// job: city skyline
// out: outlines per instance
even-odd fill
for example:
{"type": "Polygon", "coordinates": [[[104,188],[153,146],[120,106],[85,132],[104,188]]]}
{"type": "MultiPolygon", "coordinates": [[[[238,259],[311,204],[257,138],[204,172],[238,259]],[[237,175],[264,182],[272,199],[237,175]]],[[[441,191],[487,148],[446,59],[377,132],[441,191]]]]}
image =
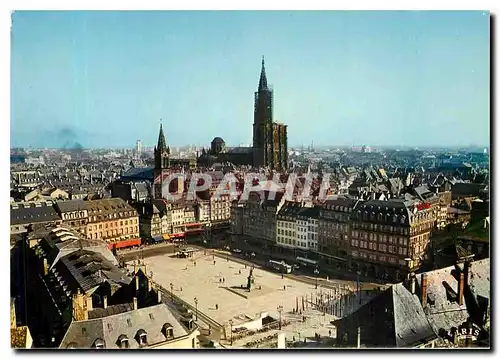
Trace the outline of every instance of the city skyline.
{"type": "Polygon", "coordinates": [[[482,12],[347,12],[343,11],[303,12],[126,12],[69,12],[15,12],[12,16],[11,92],[11,147],[59,147],[69,140],[81,143],[85,147],[132,147],[138,138],[147,146],[153,145],[162,117],[167,141],[172,147],[192,144],[208,146],[213,137],[220,136],[230,145],[250,144],[252,137],[253,93],[257,88],[261,56],[265,55],[268,80],[275,90],[274,119],[288,124],[290,144],[323,145],[430,146],[487,145],[489,141],[489,59],[490,45],[489,14],[482,12]]]}

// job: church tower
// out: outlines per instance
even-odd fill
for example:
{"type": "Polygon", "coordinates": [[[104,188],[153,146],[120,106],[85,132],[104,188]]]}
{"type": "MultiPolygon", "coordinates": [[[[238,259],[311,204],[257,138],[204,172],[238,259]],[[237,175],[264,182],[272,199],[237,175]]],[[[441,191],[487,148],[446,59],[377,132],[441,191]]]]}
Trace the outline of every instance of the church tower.
{"type": "Polygon", "coordinates": [[[170,148],[166,144],[165,136],[163,131],[162,124],[160,124],[160,128],[157,146],[154,148],[155,170],[159,170],[168,169],[170,166],[170,148]]]}
{"type": "Polygon", "coordinates": [[[272,145],[273,123],[273,91],[268,87],[265,69],[264,56],[262,59],[261,71],[258,88],[254,95],[254,113],[253,136],[253,165],[257,167],[270,165],[272,155],[272,145]]]}
{"type": "Polygon", "coordinates": [[[155,164],[153,173],[154,175],[153,198],[163,198],[163,180],[166,175],[168,175],[167,171],[170,166],[170,148],[166,144],[165,136],[163,130],[161,122],[157,146],[155,146],[154,151],[154,160],[155,164]]]}

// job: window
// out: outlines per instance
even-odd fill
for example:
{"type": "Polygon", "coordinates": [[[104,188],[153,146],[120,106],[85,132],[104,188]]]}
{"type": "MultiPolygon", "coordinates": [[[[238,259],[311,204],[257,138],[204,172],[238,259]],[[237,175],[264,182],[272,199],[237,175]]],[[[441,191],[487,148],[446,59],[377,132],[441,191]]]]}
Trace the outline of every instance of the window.
{"type": "Polygon", "coordinates": [[[145,330],[141,329],[139,329],[136,336],[139,344],[141,346],[147,345],[147,334],[145,330]]]}
{"type": "Polygon", "coordinates": [[[163,326],[162,331],[166,339],[171,339],[174,337],[173,328],[171,324],[169,323],[165,323],[163,326]]]}
{"type": "Polygon", "coordinates": [[[129,341],[126,335],[123,334],[119,336],[117,342],[118,345],[121,349],[125,349],[129,348],[129,341]]]}

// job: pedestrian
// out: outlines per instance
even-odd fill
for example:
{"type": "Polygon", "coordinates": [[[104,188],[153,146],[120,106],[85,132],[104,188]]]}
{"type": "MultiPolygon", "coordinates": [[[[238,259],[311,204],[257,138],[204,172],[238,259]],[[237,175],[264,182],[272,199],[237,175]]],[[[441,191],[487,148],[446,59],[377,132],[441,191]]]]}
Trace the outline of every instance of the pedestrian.
{"type": "Polygon", "coordinates": [[[194,266],[196,266],[196,261],[194,261],[194,266]]]}
{"type": "Polygon", "coordinates": [[[219,278],[219,282],[222,283],[222,278],[219,278]]]}
{"type": "Polygon", "coordinates": [[[241,270],[240,268],[238,273],[241,274],[241,270]]]}
{"type": "Polygon", "coordinates": [[[214,266],[216,263],[215,259],[213,262],[214,266]]]}
{"type": "Polygon", "coordinates": [[[284,285],[283,288],[283,290],[286,290],[286,285],[284,285]]]}
{"type": "Polygon", "coordinates": [[[217,311],[218,309],[218,304],[215,305],[216,309],[217,311]]]}
{"type": "Polygon", "coordinates": [[[329,333],[329,337],[331,337],[331,330],[329,330],[328,333],[329,333]]]}

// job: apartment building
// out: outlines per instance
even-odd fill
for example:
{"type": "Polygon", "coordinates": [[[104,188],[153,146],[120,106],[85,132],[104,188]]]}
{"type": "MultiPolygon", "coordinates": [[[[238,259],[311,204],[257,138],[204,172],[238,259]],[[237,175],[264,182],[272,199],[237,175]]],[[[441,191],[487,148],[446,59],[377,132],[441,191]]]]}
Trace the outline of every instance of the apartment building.
{"type": "MultiPolygon", "coordinates": [[[[288,248],[305,247],[306,239],[302,239],[298,234],[297,215],[302,208],[299,203],[286,201],[277,213],[276,228],[276,245],[288,248]]],[[[306,231],[304,231],[303,236],[307,236],[306,231]]],[[[307,225],[304,227],[307,229],[307,225]]]]}
{"type": "Polygon", "coordinates": [[[302,217],[307,223],[307,231],[306,229],[307,237],[307,250],[318,252],[319,243],[318,245],[319,237],[318,233],[319,223],[319,207],[312,207],[310,208],[306,207],[299,212],[299,220],[302,220],[302,217]]]}
{"type": "Polygon", "coordinates": [[[353,260],[350,264],[355,266],[355,270],[360,271],[366,275],[386,277],[390,275],[400,279],[408,272],[417,270],[427,258],[427,251],[429,243],[430,234],[435,225],[434,209],[428,204],[414,201],[394,200],[387,201],[373,200],[359,204],[351,214],[351,255],[353,260]]]}
{"type": "Polygon", "coordinates": [[[77,231],[86,236],[87,235],[88,219],[88,212],[86,202],[82,200],[71,200],[67,201],[59,201],[53,206],[61,217],[62,221],[62,225],[73,229],[77,231]]]}
{"type": "Polygon", "coordinates": [[[101,239],[112,245],[116,245],[118,249],[123,246],[136,245],[140,244],[139,231],[139,220],[137,210],[120,198],[112,198],[110,199],[104,199],[85,202],[88,213],[88,218],[87,237],[90,239],[101,239]]]}
{"type": "Polygon", "coordinates": [[[352,198],[346,195],[328,199],[323,203],[318,206],[319,210],[318,231],[318,250],[328,256],[336,256],[344,258],[350,254],[350,217],[353,210],[360,201],[352,198]]]}
{"type": "Polygon", "coordinates": [[[244,221],[243,228],[243,234],[256,244],[265,246],[276,243],[276,226],[277,214],[284,202],[285,198],[282,193],[275,193],[267,191],[262,191],[262,199],[259,193],[253,192],[249,194],[249,197],[245,204],[243,216],[244,221]]]}
{"type": "Polygon", "coordinates": [[[223,224],[229,224],[231,215],[231,200],[229,194],[222,194],[218,195],[210,195],[210,219],[211,225],[215,225],[215,226],[223,224]]]}

